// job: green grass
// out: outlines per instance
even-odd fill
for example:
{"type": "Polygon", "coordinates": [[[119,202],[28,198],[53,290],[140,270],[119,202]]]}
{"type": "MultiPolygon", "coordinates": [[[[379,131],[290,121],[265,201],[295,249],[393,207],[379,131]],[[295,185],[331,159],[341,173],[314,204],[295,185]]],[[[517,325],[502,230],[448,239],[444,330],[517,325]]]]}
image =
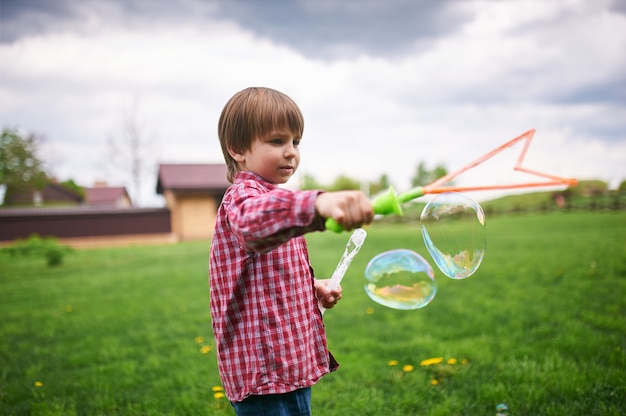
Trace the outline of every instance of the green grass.
{"type": "MultiPolygon", "coordinates": [[[[487,217],[487,253],[479,271],[469,279],[454,281],[436,270],[438,293],[432,303],[419,311],[390,310],[371,301],[363,291],[363,270],[371,257],[389,249],[410,248],[431,261],[416,223],[378,224],[368,228],[368,239],[343,280],[344,299],[325,315],[330,348],[342,366],[337,372],[326,376],[313,388],[313,411],[318,415],[494,415],[497,403],[506,403],[513,415],[616,415],[626,413],[626,219],[624,213],[578,213],[487,217]],[[422,367],[420,361],[441,356],[443,363],[422,367]],[[413,371],[402,371],[409,364],[413,371]]],[[[18,257],[0,253],[0,415],[234,415],[225,398],[215,398],[211,387],[220,385],[210,325],[207,273],[209,242],[198,242],[164,246],[75,251],[66,255],[61,266],[48,267],[44,258],[18,257]]],[[[310,256],[318,277],[330,276],[345,247],[348,234],[316,233],[308,236],[310,256]]]]}

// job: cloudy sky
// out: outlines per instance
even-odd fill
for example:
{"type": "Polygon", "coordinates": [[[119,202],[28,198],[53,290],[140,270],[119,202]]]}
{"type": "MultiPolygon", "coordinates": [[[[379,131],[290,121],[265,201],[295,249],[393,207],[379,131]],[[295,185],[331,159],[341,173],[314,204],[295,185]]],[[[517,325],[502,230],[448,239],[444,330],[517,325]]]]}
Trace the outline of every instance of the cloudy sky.
{"type": "MultiPolygon", "coordinates": [[[[103,178],[113,185],[133,186],[126,172],[109,160],[107,140],[123,142],[125,120],[133,119],[147,150],[140,204],[162,205],[155,193],[157,163],[223,163],[216,132],[219,113],[231,95],[248,86],[267,86],[286,92],[300,105],[306,120],[300,171],[289,185],[296,186],[303,173],[311,174],[321,183],[329,183],[340,174],[373,182],[385,173],[399,190],[406,190],[420,161],[431,168],[441,163],[452,171],[534,127],[537,131],[525,161],[527,167],[565,177],[604,180],[614,187],[626,177],[626,2],[618,0],[522,0],[500,1],[478,0],[151,0],[0,0],[0,125],[45,136],[43,159],[60,180],[72,179],[86,187],[103,178]]],[[[456,180],[458,185],[523,182],[530,178],[511,170],[522,146],[515,147],[456,180]]]]}

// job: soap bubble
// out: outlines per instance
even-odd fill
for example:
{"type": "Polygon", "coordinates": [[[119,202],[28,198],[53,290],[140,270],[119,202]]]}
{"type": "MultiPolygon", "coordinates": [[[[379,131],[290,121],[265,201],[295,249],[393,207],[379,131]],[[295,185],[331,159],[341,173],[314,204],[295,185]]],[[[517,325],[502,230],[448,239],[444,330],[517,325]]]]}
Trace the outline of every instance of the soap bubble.
{"type": "Polygon", "coordinates": [[[450,192],[440,194],[427,203],[420,216],[422,233],[428,250],[440,270],[447,276],[454,279],[463,279],[472,275],[479,267],[484,257],[486,244],[486,226],[484,213],[479,204],[472,199],[460,193],[450,192]]]}
{"type": "Polygon", "coordinates": [[[509,410],[507,405],[503,403],[501,403],[496,406],[496,416],[507,416],[508,414],[508,410],[509,410]]]}
{"type": "Polygon", "coordinates": [[[371,299],[380,304],[394,309],[409,310],[422,308],[429,304],[435,296],[437,288],[432,267],[425,259],[413,251],[405,249],[397,249],[382,253],[373,258],[368,264],[365,271],[367,282],[365,286],[365,291],[371,299]]]}

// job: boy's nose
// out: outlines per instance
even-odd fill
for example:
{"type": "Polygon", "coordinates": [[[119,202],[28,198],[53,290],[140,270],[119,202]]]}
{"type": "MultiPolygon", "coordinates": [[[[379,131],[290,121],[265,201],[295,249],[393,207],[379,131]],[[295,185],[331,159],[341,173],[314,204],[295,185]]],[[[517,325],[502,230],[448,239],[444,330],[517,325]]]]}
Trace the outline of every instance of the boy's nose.
{"type": "Polygon", "coordinates": [[[285,150],[285,154],[284,152],[285,158],[291,158],[295,157],[296,153],[296,149],[295,146],[291,145],[288,145],[285,150]]]}

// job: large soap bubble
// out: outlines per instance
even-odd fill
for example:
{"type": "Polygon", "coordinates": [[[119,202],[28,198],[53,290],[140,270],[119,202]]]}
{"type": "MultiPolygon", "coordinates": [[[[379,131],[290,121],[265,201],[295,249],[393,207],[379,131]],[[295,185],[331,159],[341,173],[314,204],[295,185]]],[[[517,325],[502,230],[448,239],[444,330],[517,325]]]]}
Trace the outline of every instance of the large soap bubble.
{"type": "Polygon", "coordinates": [[[429,304],[435,296],[437,288],[432,267],[425,259],[413,251],[405,249],[398,249],[382,253],[373,258],[366,267],[365,274],[367,282],[364,289],[370,298],[381,305],[396,309],[409,310],[422,308],[429,304]]]}
{"type": "Polygon", "coordinates": [[[472,199],[460,193],[450,192],[440,194],[427,203],[420,216],[422,233],[428,250],[440,270],[447,276],[454,279],[463,279],[472,275],[479,267],[484,257],[486,244],[486,226],[484,213],[479,204],[472,199]]]}

